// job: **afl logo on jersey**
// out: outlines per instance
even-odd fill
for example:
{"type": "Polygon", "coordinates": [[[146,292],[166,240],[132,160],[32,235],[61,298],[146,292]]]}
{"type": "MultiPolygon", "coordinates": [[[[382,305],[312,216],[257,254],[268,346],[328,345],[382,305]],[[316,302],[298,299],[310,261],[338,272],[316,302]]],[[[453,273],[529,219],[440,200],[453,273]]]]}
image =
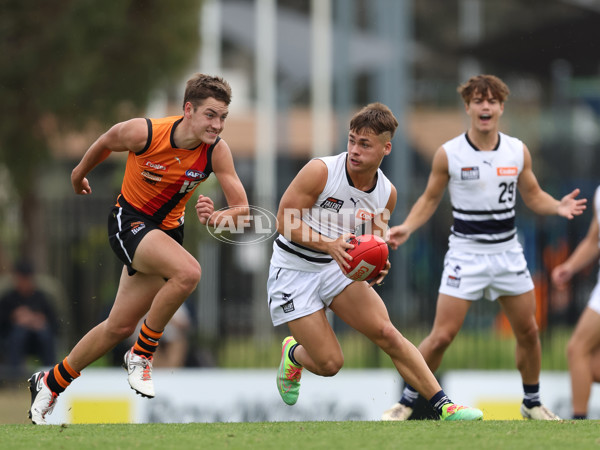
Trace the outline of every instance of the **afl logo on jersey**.
{"type": "Polygon", "coordinates": [[[192,180],[201,180],[207,177],[207,175],[203,172],[195,170],[190,169],[185,172],[186,177],[192,180]]]}
{"type": "Polygon", "coordinates": [[[319,205],[321,208],[328,209],[332,210],[338,213],[345,201],[331,197],[330,197],[325,200],[319,205]]]}
{"type": "Polygon", "coordinates": [[[473,167],[465,167],[461,168],[461,179],[464,180],[477,180],[480,178],[479,167],[475,166],[473,167]]]}

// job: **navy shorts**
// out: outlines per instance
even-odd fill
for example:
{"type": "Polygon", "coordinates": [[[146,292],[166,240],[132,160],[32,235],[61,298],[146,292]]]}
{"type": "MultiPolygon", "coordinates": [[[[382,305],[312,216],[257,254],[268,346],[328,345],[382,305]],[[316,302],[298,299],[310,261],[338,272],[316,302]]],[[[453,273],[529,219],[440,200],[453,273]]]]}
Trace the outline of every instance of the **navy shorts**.
{"type": "Polygon", "coordinates": [[[136,270],[131,267],[132,261],[137,247],[145,235],[152,230],[159,230],[165,233],[182,246],[183,240],[183,225],[177,228],[170,230],[164,230],[160,228],[158,224],[150,219],[149,217],[138,212],[129,205],[123,206],[114,206],[111,210],[108,219],[108,230],[109,242],[114,252],[117,256],[127,267],[129,276],[136,274],[136,270]]]}

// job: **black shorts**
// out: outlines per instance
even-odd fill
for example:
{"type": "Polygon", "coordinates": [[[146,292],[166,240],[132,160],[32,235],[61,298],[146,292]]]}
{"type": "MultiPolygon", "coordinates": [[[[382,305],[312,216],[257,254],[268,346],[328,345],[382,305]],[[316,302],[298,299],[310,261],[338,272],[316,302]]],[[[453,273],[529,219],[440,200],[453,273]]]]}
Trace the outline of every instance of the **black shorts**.
{"type": "MultiPolygon", "coordinates": [[[[117,256],[127,267],[128,275],[133,275],[137,272],[131,266],[136,249],[139,244],[145,235],[152,230],[159,230],[165,233],[182,246],[183,240],[183,225],[177,228],[170,230],[162,230],[157,223],[153,221],[147,216],[138,212],[129,205],[123,206],[114,206],[111,210],[108,219],[108,234],[111,247],[117,256]]],[[[122,197],[118,200],[122,203],[122,197]]]]}

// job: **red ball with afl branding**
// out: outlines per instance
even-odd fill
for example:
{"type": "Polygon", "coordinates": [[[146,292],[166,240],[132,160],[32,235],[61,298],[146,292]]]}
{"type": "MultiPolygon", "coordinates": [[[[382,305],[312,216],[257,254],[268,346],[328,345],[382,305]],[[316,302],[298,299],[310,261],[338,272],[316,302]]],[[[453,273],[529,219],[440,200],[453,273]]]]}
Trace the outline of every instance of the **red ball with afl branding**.
{"type": "Polygon", "coordinates": [[[348,241],[350,244],[354,245],[354,249],[348,249],[347,253],[353,257],[353,261],[348,261],[351,267],[345,274],[349,278],[355,281],[362,281],[375,279],[381,270],[383,270],[387,262],[389,251],[386,242],[381,238],[377,236],[368,234],[359,236],[348,241]]]}

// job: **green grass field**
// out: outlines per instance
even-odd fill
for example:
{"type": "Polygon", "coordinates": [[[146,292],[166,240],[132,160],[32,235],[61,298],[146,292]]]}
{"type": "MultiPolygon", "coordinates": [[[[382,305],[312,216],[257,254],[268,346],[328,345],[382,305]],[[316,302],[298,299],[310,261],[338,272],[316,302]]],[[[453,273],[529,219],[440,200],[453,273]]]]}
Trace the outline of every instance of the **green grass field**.
{"type": "Polygon", "coordinates": [[[408,450],[453,448],[486,449],[600,449],[600,420],[549,422],[517,421],[447,422],[432,421],[380,422],[286,422],[252,423],[144,424],[39,426],[29,425],[0,425],[0,447],[7,450],[20,449],[124,449],[140,448],[151,449],[279,449],[403,449],[408,450]]]}

